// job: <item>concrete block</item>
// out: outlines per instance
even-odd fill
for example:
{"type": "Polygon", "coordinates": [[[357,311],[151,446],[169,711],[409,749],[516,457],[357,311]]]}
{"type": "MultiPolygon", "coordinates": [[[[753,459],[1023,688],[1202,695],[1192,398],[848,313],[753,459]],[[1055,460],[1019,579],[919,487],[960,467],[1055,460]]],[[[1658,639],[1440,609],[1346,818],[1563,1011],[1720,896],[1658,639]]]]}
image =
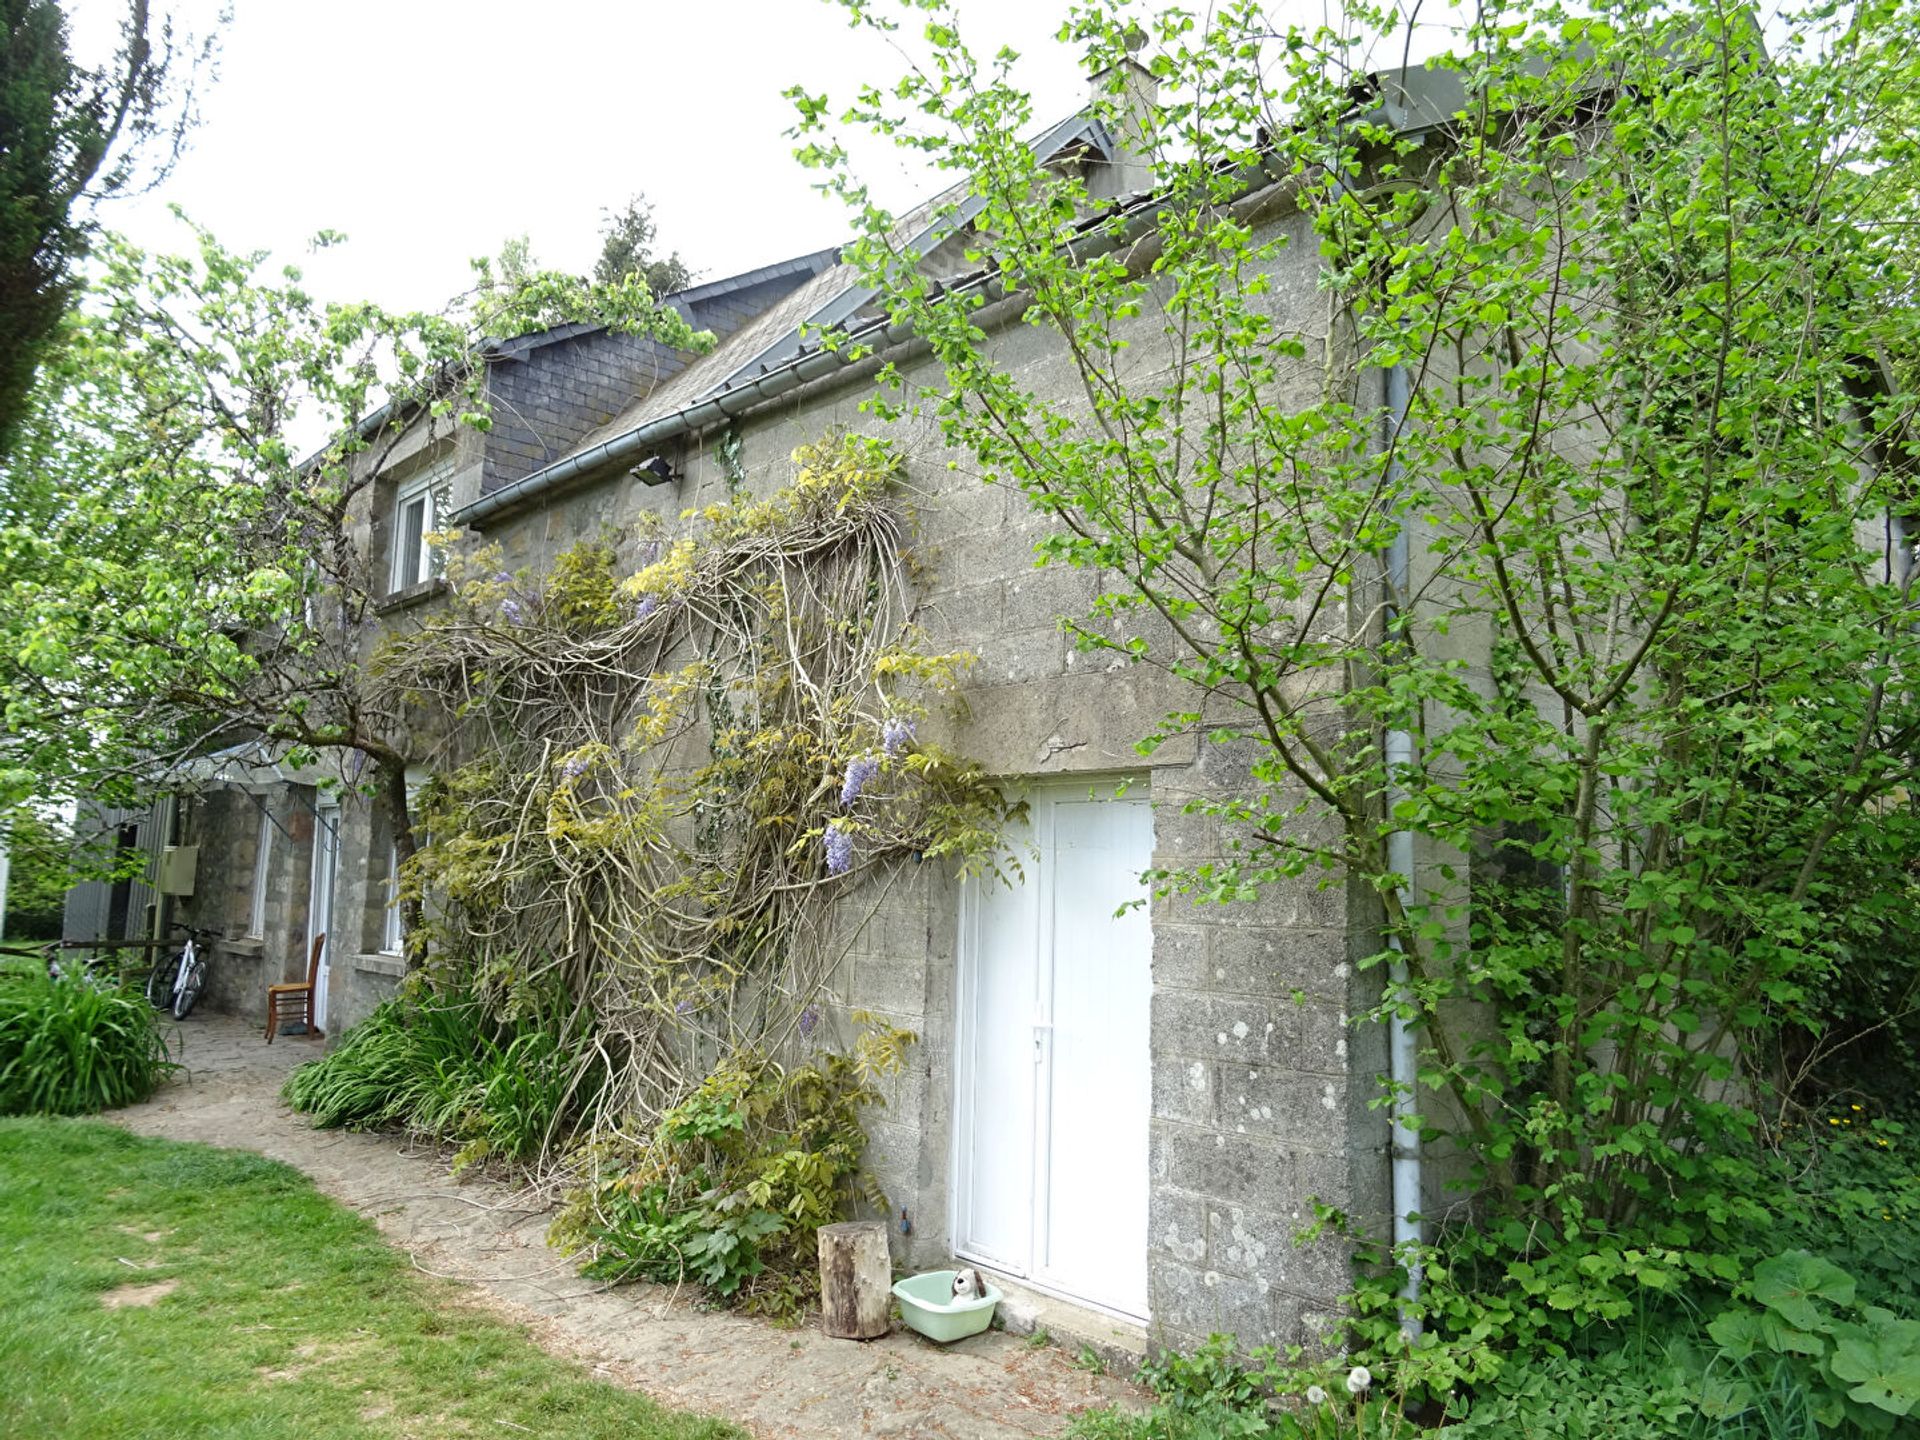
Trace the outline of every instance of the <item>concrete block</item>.
{"type": "Polygon", "coordinates": [[[1056,626],[1006,631],[981,636],[973,647],[979,658],[974,672],[984,683],[997,685],[1020,684],[1050,679],[1063,671],[1064,641],[1056,626]]]}
{"type": "Polygon", "coordinates": [[[1344,998],[1349,975],[1346,932],[1336,929],[1305,929],[1293,926],[1254,929],[1222,924],[1211,928],[1210,966],[1204,988],[1290,1000],[1296,990],[1313,997],[1344,998]]]}
{"type": "Polygon", "coordinates": [[[1181,1056],[1155,1055],[1152,1061],[1152,1113],[1154,1117],[1178,1121],[1194,1126],[1211,1129],[1215,1119],[1215,1066],[1208,1061],[1181,1056]]]}
{"type": "Polygon", "coordinates": [[[1271,1285],[1325,1304],[1336,1300],[1348,1290],[1352,1275],[1348,1242],[1329,1234],[1303,1244],[1300,1233],[1313,1221],[1312,1211],[1303,1201],[1298,1209],[1282,1214],[1235,1206],[1210,1206],[1208,1210],[1208,1263],[1225,1271],[1266,1278],[1271,1285]]]}
{"type": "Polygon", "coordinates": [[[1296,1170],[1290,1153],[1251,1137],[1203,1131],[1155,1120],[1152,1135],[1163,1155],[1169,1180],[1180,1187],[1230,1204],[1274,1208],[1296,1202],[1296,1170]]]}
{"type": "Polygon", "coordinates": [[[1334,1076],[1345,1076],[1349,1070],[1349,1052],[1352,1027],[1348,1015],[1336,1005],[1319,1002],[1297,1007],[1291,1031],[1291,1048],[1286,1057],[1289,1069],[1334,1076]]]}
{"type": "Polygon", "coordinates": [[[1357,1135],[1349,1153],[1328,1153],[1299,1149],[1294,1152],[1295,1176],[1300,1204],[1304,1206],[1315,1201],[1354,1213],[1363,1204],[1371,1205],[1377,1197],[1363,1191],[1363,1187],[1356,1185],[1356,1166],[1364,1173],[1377,1170],[1384,1179],[1384,1152],[1385,1132],[1383,1123],[1376,1148],[1383,1164],[1375,1165],[1368,1151],[1361,1149],[1357,1135]]]}
{"type": "Polygon", "coordinates": [[[856,959],[850,1000],[854,1008],[868,1009],[885,1014],[912,1029],[924,1011],[926,998],[924,966],[914,964],[893,956],[856,959]]]}
{"type": "Polygon", "coordinates": [[[1150,1276],[1150,1305],[1156,1336],[1171,1348],[1189,1349],[1212,1334],[1232,1335],[1243,1348],[1291,1343],[1297,1324],[1297,1315],[1289,1309],[1284,1329],[1267,1286],[1260,1281],[1163,1259],[1154,1264],[1150,1276]]]}
{"type": "Polygon", "coordinates": [[[1348,1087],[1344,1080],[1269,1067],[1261,1068],[1223,1062],[1216,1066],[1216,1119],[1222,1129],[1264,1137],[1285,1143],[1338,1151],[1346,1142],[1351,1108],[1348,1087]]]}
{"type": "Polygon", "coordinates": [[[1160,988],[1152,996],[1152,1044],[1155,1053],[1207,1060],[1229,1060],[1258,1065],[1282,1062],[1292,1048],[1290,1007],[1253,997],[1219,996],[1203,992],[1160,988]]]}
{"type": "Polygon", "coordinates": [[[1061,617],[1084,618],[1091,608],[1096,590],[1096,575],[1093,571],[1055,564],[1010,574],[1006,582],[1006,612],[1008,626],[1056,625],[1061,617]]]}
{"type": "Polygon", "coordinates": [[[935,645],[945,648],[974,648],[982,637],[1004,624],[1003,582],[996,580],[943,592],[927,605],[925,622],[935,645]]]}
{"type": "Polygon", "coordinates": [[[1149,1247],[1156,1257],[1166,1257],[1186,1265],[1204,1265],[1207,1251],[1208,1208],[1201,1197],[1167,1187],[1156,1187],[1150,1196],[1149,1217],[1149,1247]]]}
{"type": "Polygon", "coordinates": [[[1211,931],[1207,926],[1168,924],[1154,927],[1153,935],[1152,972],[1154,985],[1190,990],[1215,988],[1208,984],[1211,931]]]}

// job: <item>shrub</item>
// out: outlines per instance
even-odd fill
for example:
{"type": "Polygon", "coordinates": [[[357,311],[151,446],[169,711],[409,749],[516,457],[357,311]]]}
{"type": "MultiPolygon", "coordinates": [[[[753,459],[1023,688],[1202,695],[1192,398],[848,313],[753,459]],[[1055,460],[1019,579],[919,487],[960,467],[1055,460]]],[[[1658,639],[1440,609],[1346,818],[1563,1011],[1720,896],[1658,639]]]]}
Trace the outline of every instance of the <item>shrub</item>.
{"type": "Polygon", "coordinates": [[[99,988],[76,979],[54,980],[41,976],[0,983],[0,1114],[79,1115],[135,1103],[149,1096],[162,1078],[174,1068],[156,1013],[141,997],[129,991],[99,988]]]}
{"type": "Polygon", "coordinates": [[[862,1108],[883,1103],[876,1081],[898,1070],[912,1035],[855,1012],[865,1027],[851,1054],[823,1053],[805,1065],[787,1068],[764,1056],[738,1051],[706,1079],[694,1094],[663,1117],[642,1145],[602,1144],[592,1156],[598,1179],[575,1192],[553,1228],[554,1241],[570,1252],[587,1254],[586,1273],[613,1280],[695,1281],[717,1299],[763,1313],[789,1317],[807,1305],[817,1286],[816,1234],[820,1226],[843,1219],[861,1195],[885,1213],[886,1199],[861,1173],[866,1137],[859,1118],[862,1108]]]}
{"type": "Polygon", "coordinates": [[[570,1136],[573,1126],[598,1097],[605,1080],[604,1052],[584,1040],[581,1024],[556,1005],[542,1006],[522,1018],[501,1018],[473,996],[423,989],[385,1002],[349,1032],[335,1051],[292,1072],[283,1091],[289,1103],[323,1128],[376,1129],[397,1127],[436,1142],[456,1146],[455,1169],[486,1159],[530,1166],[570,1136]]]}

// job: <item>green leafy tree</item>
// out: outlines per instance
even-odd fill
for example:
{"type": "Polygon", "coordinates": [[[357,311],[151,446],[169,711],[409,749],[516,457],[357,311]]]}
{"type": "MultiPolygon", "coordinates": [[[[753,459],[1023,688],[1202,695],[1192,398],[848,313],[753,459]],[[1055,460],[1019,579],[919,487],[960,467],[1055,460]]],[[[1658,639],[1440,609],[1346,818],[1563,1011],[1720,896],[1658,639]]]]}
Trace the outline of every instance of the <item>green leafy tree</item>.
{"type": "Polygon", "coordinates": [[[18,806],[0,817],[0,839],[6,846],[10,864],[4,916],[0,916],[0,936],[9,939],[57,939],[61,931],[65,895],[69,887],[73,837],[57,817],[30,806],[18,806]]]}
{"type": "Polygon", "coordinates": [[[617,284],[631,274],[639,276],[654,295],[665,295],[688,286],[694,273],[677,251],[662,257],[654,254],[658,225],[644,195],[634,195],[620,210],[603,210],[602,249],[592,277],[601,284],[617,284]]]}
{"type": "Polygon", "coordinates": [[[3,0],[7,44],[0,54],[0,455],[4,453],[28,403],[36,368],[73,296],[74,266],[86,254],[92,232],[91,205],[158,180],[172,167],[194,117],[195,83],[211,54],[211,45],[177,38],[170,20],[154,18],[147,0],[128,0],[118,51],[110,63],[95,70],[75,63],[70,54],[65,16],[55,0],[3,0]]]}
{"type": "Polygon", "coordinates": [[[1153,111],[1127,105],[1140,17],[1119,0],[1083,0],[1062,32],[1110,81],[1100,108],[1152,167],[1150,203],[1096,202],[1078,171],[1045,168],[1019,140],[1036,118],[1005,53],[979,59],[947,0],[841,0],[852,16],[906,48],[912,68],[841,105],[798,89],[800,156],[849,202],[861,235],[849,254],[892,315],[930,347],[935,372],[884,370],[878,410],[919,412],[1058,525],[1043,562],[1098,569],[1105,586],[1080,642],[1177,675],[1193,698],[1143,744],[1191,730],[1252,759],[1243,782],[1191,802],[1221,823],[1225,853],[1161,879],[1200,902],[1241,903],[1272,885],[1336,876],[1376,899],[1382,1023],[1399,1014],[1416,1028],[1421,1137],[1465,1152],[1485,1206],[1515,1223],[1451,1235],[1425,1302],[1432,1327],[1467,1339],[1551,1344],[1690,1278],[1730,1283],[1716,1239],[1757,1217],[1714,1208],[1737,1157],[1820,1065],[1783,1066],[1790,1044],[1831,1039],[1821,995],[1866,951],[1910,969],[1916,736],[1912,392],[1898,365],[1920,334],[1901,257],[1915,192],[1913,144],[1886,120],[1920,84],[1913,8],[1872,2],[1789,14],[1770,57],[1744,11],[1709,0],[1493,3],[1464,24],[1457,53],[1400,82],[1377,77],[1381,51],[1404,52],[1397,14],[1357,7],[1318,30],[1277,30],[1249,0],[1148,17],[1141,62],[1162,93],[1153,111]],[[887,136],[950,172],[978,284],[936,283],[850,168],[841,125],[887,136]],[[1080,383],[1043,391],[1001,360],[996,332],[1022,323],[1050,331],[1080,383]]]}
{"type": "MultiPolygon", "coordinates": [[[[367,541],[373,480],[404,435],[487,427],[485,350],[475,321],[477,293],[440,312],[393,312],[371,304],[317,302],[294,269],[264,274],[261,256],[236,254],[202,231],[192,256],[155,256],[109,236],[98,248],[99,270],[47,367],[32,422],[0,469],[0,678],[7,711],[0,735],[0,796],[88,796],[108,803],[138,795],[152,775],[210,748],[262,738],[303,756],[338,755],[345,777],[365,776],[392,808],[402,853],[411,853],[403,774],[412,746],[404,720],[371,697],[363,678],[377,634],[373,606],[384,594],[367,541]],[[301,433],[326,438],[304,459],[301,433]]],[[[647,333],[678,347],[708,343],[636,282],[604,287],[555,273],[531,272],[488,314],[511,334],[580,319],[647,333]]]]}

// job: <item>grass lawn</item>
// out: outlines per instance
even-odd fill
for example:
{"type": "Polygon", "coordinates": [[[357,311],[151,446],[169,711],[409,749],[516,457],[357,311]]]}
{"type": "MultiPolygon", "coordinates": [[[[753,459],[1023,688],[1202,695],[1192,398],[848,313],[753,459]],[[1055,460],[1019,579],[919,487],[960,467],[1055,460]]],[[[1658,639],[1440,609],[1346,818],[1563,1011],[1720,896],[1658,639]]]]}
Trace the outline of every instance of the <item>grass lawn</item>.
{"type": "Polygon", "coordinates": [[[540,1435],[575,1440],[720,1440],[742,1433],[721,1422],[676,1414],[541,1351],[523,1331],[474,1307],[457,1287],[421,1276],[364,1220],[320,1194],[295,1170],[249,1153],[142,1138],[93,1121],[4,1120],[0,1133],[0,1436],[101,1440],[249,1440],[540,1435]]]}

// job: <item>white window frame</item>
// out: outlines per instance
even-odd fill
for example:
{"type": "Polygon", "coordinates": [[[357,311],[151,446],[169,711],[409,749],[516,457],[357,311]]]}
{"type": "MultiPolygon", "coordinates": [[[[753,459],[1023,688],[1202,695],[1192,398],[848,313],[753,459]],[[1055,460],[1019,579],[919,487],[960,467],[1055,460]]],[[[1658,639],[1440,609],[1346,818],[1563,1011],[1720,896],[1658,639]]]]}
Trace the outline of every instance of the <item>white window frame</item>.
{"type": "Polygon", "coordinates": [[[385,886],[386,898],[382,946],[382,954],[397,955],[404,953],[404,917],[398,895],[398,853],[397,840],[389,840],[389,861],[385,886]]]}
{"type": "Polygon", "coordinates": [[[435,532],[435,485],[440,467],[430,467],[427,471],[401,485],[396,494],[392,515],[391,546],[393,550],[390,585],[390,593],[401,592],[432,578],[434,562],[433,548],[428,537],[435,532]],[[423,505],[418,553],[410,555],[403,551],[403,538],[406,532],[404,515],[417,502],[423,505]],[[417,573],[407,579],[408,561],[417,566],[417,573]]]}
{"type": "Polygon", "coordinates": [[[272,836],[275,826],[268,808],[263,803],[260,810],[247,933],[248,938],[263,939],[265,935],[265,918],[271,871],[272,836]]]}
{"type": "MultiPolygon", "coordinates": [[[[397,836],[389,840],[389,859],[385,883],[385,909],[383,921],[381,954],[402,955],[405,947],[404,911],[399,902],[398,861],[397,836]]],[[[427,778],[427,773],[418,767],[408,766],[406,774],[406,802],[409,819],[415,815],[418,795],[427,778]]]]}

